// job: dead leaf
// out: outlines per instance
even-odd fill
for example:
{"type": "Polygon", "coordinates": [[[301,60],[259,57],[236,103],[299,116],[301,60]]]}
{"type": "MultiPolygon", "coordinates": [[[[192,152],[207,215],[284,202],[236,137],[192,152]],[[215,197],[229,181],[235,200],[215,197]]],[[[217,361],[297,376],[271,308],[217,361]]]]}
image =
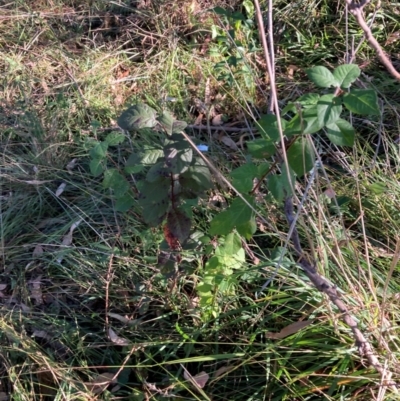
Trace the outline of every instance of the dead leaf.
{"type": "Polygon", "coordinates": [[[79,159],[75,158],[71,160],[66,166],[67,171],[70,173],[72,173],[72,170],[75,168],[77,160],[79,159]]]}
{"type": "Polygon", "coordinates": [[[32,255],[33,259],[34,258],[40,257],[43,254],[44,250],[41,244],[37,244],[34,249],[32,255]]]}
{"type": "Polygon", "coordinates": [[[0,401],[7,401],[9,400],[9,396],[4,392],[0,392],[0,401]]]}
{"type": "Polygon", "coordinates": [[[64,182],[60,184],[56,191],[55,195],[57,198],[64,192],[66,185],[66,183],[64,182]]]}
{"type": "Polygon", "coordinates": [[[109,328],[108,333],[109,336],[112,343],[113,343],[120,346],[127,346],[131,344],[130,341],[117,335],[111,328],[109,328]]]}
{"type": "Polygon", "coordinates": [[[233,150],[236,151],[238,150],[238,146],[236,144],[233,140],[233,139],[226,135],[222,136],[220,139],[221,143],[222,142],[227,146],[233,150]]]}
{"type": "Polygon", "coordinates": [[[106,390],[109,384],[114,383],[116,382],[116,378],[114,378],[115,374],[106,372],[98,375],[90,382],[89,383],[85,383],[86,387],[93,393],[95,394],[99,394],[106,390]]]}
{"type": "Polygon", "coordinates": [[[216,114],[212,119],[211,124],[214,126],[219,126],[223,125],[225,121],[224,120],[224,115],[222,114],[216,114]]]}
{"type": "Polygon", "coordinates": [[[42,181],[38,180],[23,180],[20,182],[23,182],[30,185],[39,185],[52,182],[52,180],[46,180],[42,181]]]}
{"type": "Polygon", "coordinates": [[[131,319],[121,315],[115,313],[109,312],[108,315],[110,317],[120,321],[123,323],[127,324],[130,326],[135,326],[141,323],[141,319],[131,319]]]}
{"type": "Polygon", "coordinates": [[[209,375],[205,372],[203,371],[198,374],[194,376],[192,376],[184,367],[184,373],[183,375],[185,379],[186,380],[190,381],[194,386],[203,389],[209,379],[209,375]]]}
{"type": "Polygon", "coordinates": [[[6,289],[7,288],[7,284],[0,283],[0,291],[2,291],[6,289]]]}
{"type": "Polygon", "coordinates": [[[277,333],[269,332],[266,333],[266,337],[272,339],[282,339],[296,333],[313,322],[312,320],[307,320],[303,321],[299,321],[291,324],[282,329],[281,331],[277,333]]]}
{"type": "Polygon", "coordinates": [[[39,305],[43,304],[43,297],[41,289],[41,284],[42,284],[41,280],[41,276],[36,277],[38,278],[28,281],[28,284],[31,286],[30,291],[30,297],[35,300],[37,305],[39,305]]]}
{"type": "MultiPolygon", "coordinates": [[[[78,227],[82,220],[80,219],[72,224],[69,231],[63,238],[61,246],[69,246],[72,244],[73,238],[73,231],[78,227]]],[[[63,259],[63,256],[60,256],[57,260],[58,263],[61,263],[63,259]]]]}
{"type": "Polygon", "coordinates": [[[223,366],[221,367],[215,372],[213,376],[214,378],[218,378],[219,377],[225,373],[230,371],[233,368],[229,366],[223,366]]]}
{"type": "Polygon", "coordinates": [[[335,191],[331,188],[327,188],[329,189],[325,190],[324,194],[329,198],[331,199],[335,197],[336,195],[335,191]]]}
{"type": "Polygon", "coordinates": [[[52,336],[48,334],[49,333],[43,330],[34,330],[32,336],[40,338],[45,338],[43,339],[51,340],[52,338],[52,336]]]}

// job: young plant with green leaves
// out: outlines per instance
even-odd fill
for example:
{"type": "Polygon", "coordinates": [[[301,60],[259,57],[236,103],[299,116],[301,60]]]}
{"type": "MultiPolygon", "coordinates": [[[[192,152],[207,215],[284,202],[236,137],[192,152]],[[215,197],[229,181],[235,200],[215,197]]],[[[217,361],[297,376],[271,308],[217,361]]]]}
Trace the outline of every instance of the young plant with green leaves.
{"type": "Polygon", "coordinates": [[[116,201],[115,207],[117,211],[126,212],[135,204],[137,200],[143,212],[143,219],[150,227],[157,227],[165,221],[164,232],[165,239],[172,250],[180,250],[190,237],[192,225],[191,220],[191,207],[197,204],[198,197],[212,186],[210,171],[205,163],[196,153],[181,132],[186,126],[185,122],[175,120],[169,112],[165,111],[157,117],[157,111],[145,104],[136,104],[124,111],[118,119],[118,125],[130,136],[133,142],[141,141],[144,145],[136,144],[136,149],[130,153],[123,167],[111,167],[109,161],[108,147],[122,144],[126,138],[125,133],[111,133],[103,141],[96,143],[89,153],[91,158],[90,165],[91,172],[95,176],[103,175],[103,188],[112,190],[116,201]],[[148,136],[152,137],[150,146],[145,144],[143,136],[148,136]],[[129,178],[131,174],[134,178],[135,186],[129,178]]]}

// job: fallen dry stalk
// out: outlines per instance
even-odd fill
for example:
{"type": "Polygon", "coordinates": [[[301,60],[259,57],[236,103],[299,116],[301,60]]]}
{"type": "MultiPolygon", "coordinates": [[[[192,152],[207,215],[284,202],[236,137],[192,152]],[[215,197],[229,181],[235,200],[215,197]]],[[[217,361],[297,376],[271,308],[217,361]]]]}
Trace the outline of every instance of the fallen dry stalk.
{"type": "Polygon", "coordinates": [[[367,24],[364,18],[363,10],[366,5],[370,3],[370,0],[364,0],[357,2],[354,0],[345,0],[348,7],[349,12],[354,16],[358,24],[364,32],[365,37],[369,44],[375,50],[380,61],[385,67],[391,75],[395,78],[400,81],[400,74],[395,68],[389,58],[373,35],[370,28],[367,24]]]}
{"type": "MultiPolygon", "coordinates": [[[[360,356],[365,357],[371,366],[375,368],[380,373],[382,380],[381,385],[391,388],[393,392],[398,393],[396,381],[391,380],[392,373],[384,368],[375,354],[372,346],[358,327],[356,321],[351,314],[347,306],[343,301],[334,285],[330,284],[325,278],[318,273],[315,266],[309,260],[309,259],[303,251],[301,246],[298,232],[295,225],[293,231],[291,238],[296,254],[299,259],[298,263],[302,268],[307,276],[316,288],[321,292],[327,295],[331,302],[338,308],[341,313],[341,318],[350,328],[353,334],[360,356]]],[[[284,204],[284,212],[290,227],[295,216],[292,197],[286,197],[284,204]]]]}

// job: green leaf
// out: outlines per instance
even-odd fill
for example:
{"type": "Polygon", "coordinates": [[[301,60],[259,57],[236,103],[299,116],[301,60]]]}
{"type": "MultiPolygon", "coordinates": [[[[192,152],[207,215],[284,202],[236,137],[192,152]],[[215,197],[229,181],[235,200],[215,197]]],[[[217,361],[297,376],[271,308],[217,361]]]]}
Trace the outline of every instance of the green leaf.
{"type": "Polygon", "coordinates": [[[350,87],[353,82],[358,78],[361,72],[359,67],[357,65],[353,64],[346,64],[338,67],[334,70],[333,74],[338,83],[341,88],[345,89],[350,87]]]}
{"type": "Polygon", "coordinates": [[[317,109],[315,107],[309,108],[304,110],[302,113],[303,122],[305,126],[303,130],[303,134],[312,134],[317,132],[321,130],[323,126],[319,120],[318,115],[317,109]]]}
{"type": "Polygon", "coordinates": [[[300,137],[291,145],[287,152],[288,163],[298,177],[301,177],[308,172],[314,167],[315,157],[314,151],[308,139],[303,137],[300,137]]]}
{"type": "Polygon", "coordinates": [[[106,144],[107,142],[109,146],[115,146],[123,142],[126,138],[125,134],[124,134],[120,132],[110,132],[112,133],[108,134],[105,140],[106,144]]]}
{"type": "Polygon", "coordinates": [[[181,134],[173,134],[172,138],[177,138],[177,140],[167,141],[164,147],[165,161],[166,166],[168,167],[173,174],[181,174],[185,172],[189,167],[193,159],[193,148],[189,145],[181,134]]]}
{"type": "Polygon", "coordinates": [[[291,196],[295,183],[295,175],[293,170],[289,166],[289,175],[285,166],[284,163],[281,167],[281,174],[276,174],[269,176],[267,183],[268,189],[277,201],[280,202],[287,196],[291,196]]]}
{"type": "Polygon", "coordinates": [[[159,162],[152,166],[148,171],[146,175],[146,180],[150,182],[154,182],[160,179],[164,178],[169,177],[171,173],[170,172],[165,166],[165,162],[159,162]]]}
{"type": "Polygon", "coordinates": [[[133,131],[138,130],[144,128],[150,128],[154,127],[157,123],[156,116],[156,112],[154,109],[143,103],[139,103],[130,107],[125,111],[120,116],[117,121],[118,125],[123,129],[127,131],[133,131]]]}
{"type": "Polygon", "coordinates": [[[248,151],[252,157],[262,159],[267,158],[275,154],[276,150],[274,143],[263,138],[257,138],[257,139],[247,142],[247,147],[248,151]]]}
{"type": "Polygon", "coordinates": [[[170,232],[176,239],[178,239],[181,244],[185,242],[189,238],[191,226],[191,221],[189,217],[182,211],[178,209],[171,209],[167,216],[167,225],[170,232]]]}
{"type": "Polygon", "coordinates": [[[161,126],[164,128],[168,135],[171,135],[173,131],[173,125],[174,119],[172,115],[172,114],[165,110],[162,115],[158,117],[158,120],[161,126]]]}
{"type": "Polygon", "coordinates": [[[108,143],[106,142],[99,142],[90,150],[89,154],[92,159],[97,159],[106,158],[107,154],[108,147],[108,143]]]}
{"type": "Polygon", "coordinates": [[[140,181],[138,184],[138,188],[140,192],[139,203],[143,208],[143,215],[145,222],[151,226],[158,226],[164,219],[169,208],[170,204],[169,190],[170,190],[170,179],[165,179],[163,180],[150,183],[146,181],[140,181]]]}
{"type": "Polygon", "coordinates": [[[172,128],[172,133],[179,133],[184,130],[187,126],[188,124],[186,122],[178,120],[174,120],[172,128]]]}
{"type": "Polygon", "coordinates": [[[115,207],[116,211],[121,212],[125,212],[129,210],[135,203],[135,196],[132,190],[130,190],[116,200],[115,207]]]}
{"type": "Polygon", "coordinates": [[[363,115],[379,115],[380,113],[377,96],[375,90],[365,89],[354,89],[349,93],[345,94],[343,97],[343,102],[347,109],[355,113],[363,115]]]}
{"type": "Polygon", "coordinates": [[[306,72],[309,78],[313,83],[319,87],[324,88],[328,88],[332,86],[336,87],[339,86],[339,85],[336,79],[332,73],[325,67],[321,66],[317,66],[307,70],[306,72]]]}
{"type": "Polygon", "coordinates": [[[318,121],[321,126],[323,126],[335,123],[340,117],[342,110],[342,106],[339,99],[332,94],[322,95],[317,104],[317,109],[318,121]]]}
{"type": "Polygon", "coordinates": [[[254,178],[258,175],[258,171],[256,166],[252,163],[247,163],[235,169],[231,172],[232,182],[233,186],[241,193],[246,193],[252,190],[253,186],[253,182],[254,178]]]}
{"type": "Polygon", "coordinates": [[[189,190],[191,192],[196,196],[201,193],[211,188],[212,186],[211,174],[209,168],[202,159],[196,157],[194,164],[191,165],[184,173],[179,176],[179,181],[181,185],[183,191],[189,190]]]}
{"type": "Polygon", "coordinates": [[[150,166],[156,164],[159,160],[159,159],[164,157],[164,151],[161,149],[150,149],[145,152],[145,153],[141,155],[140,159],[140,163],[146,166],[150,166]]]}
{"type": "MultiPolygon", "coordinates": [[[[238,197],[233,200],[233,201],[230,207],[226,210],[220,213],[212,220],[210,228],[210,235],[226,235],[230,233],[236,226],[242,225],[248,222],[252,217],[253,213],[249,206],[243,202],[245,201],[238,197]]],[[[254,205],[254,198],[250,196],[244,195],[245,199],[252,205],[254,205]]]]}
{"type": "Polygon", "coordinates": [[[91,173],[94,177],[96,177],[100,176],[103,172],[105,168],[104,161],[105,160],[104,158],[100,158],[100,159],[95,158],[90,161],[89,166],[91,173]]]}
{"type": "Polygon", "coordinates": [[[351,124],[347,120],[339,119],[334,123],[326,126],[327,130],[327,135],[331,142],[339,146],[353,146],[355,137],[355,131],[351,124]]]}
{"type": "Polygon", "coordinates": [[[239,234],[246,238],[248,240],[250,240],[257,229],[257,226],[255,216],[253,215],[246,223],[240,224],[237,225],[236,228],[239,234]]]}
{"type": "MultiPolygon", "coordinates": [[[[276,116],[272,114],[264,115],[255,123],[257,128],[265,139],[269,139],[273,141],[273,142],[277,142],[280,138],[277,120],[276,116]]],[[[285,120],[281,119],[282,130],[284,129],[286,122],[285,120]]]]}
{"type": "Polygon", "coordinates": [[[379,182],[377,182],[372,184],[367,187],[370,191],[377,195],[381,195],[383,193],[387,191],[387,186],[385,183],[379,182]]]}
{"type": "Polygon", "coordinates": [[[317,104],[320,97],[320,95],[316,93],[309,93],[299,97],[294,103],[298,103],[302,106],[306,108],[317,104]]]}
{"type": "Polygon", "coordinates": [[[218,247],[215,254],[217,256],[221,256],[221,249],[223,249],[223,253],[226,255],[233,256],[237,253],[242,249],[242,244],[240,236],[235,233],[229,233],[225,238],[223,245],[218,247]]]}
{"type": "Polygon", "coordinates": [[[102,184],[105,189],[110,188],[114,191],[114,195],[118,198],[122,196],[130,189],[130,185],[124,176],[120,174],[118,170],[114,169],[109,169],[104,172],[103,184],[102,184]]]}

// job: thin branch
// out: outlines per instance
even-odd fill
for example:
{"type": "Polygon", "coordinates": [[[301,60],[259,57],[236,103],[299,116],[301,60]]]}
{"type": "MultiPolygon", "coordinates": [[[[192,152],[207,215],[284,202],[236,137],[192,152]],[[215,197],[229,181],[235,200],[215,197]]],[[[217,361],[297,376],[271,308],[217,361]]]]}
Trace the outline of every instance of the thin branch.
{"type": "MultiPolygon", "coordinates": [[[[322,276],[317,271],[315,263],[310,262],[308,257],[303,251],[301,247],[298,231],[295,226],[291,237],[297,254],[300,256],[298,263],[312,283],[319,291],[327,295],[331,302],[338,308],[342,315],[341,318],[350,328],[353,334],[360,356],[367,358],[369,364],[373,367],[380,373],[382,380],[382,384],[391,388],[393,392],[398,393],[397,387],[397,383],[391,379],[391,373],[383,367],[375,354],[372,346],[358,327],[356,320],[351,314],[347,306],[341,298],[335,286],[330,283],[322,276]]],[[[284,204],[284,212],[290,227],[295,217],[292,197],[286,197],[284,204]]]]}
{"type": "Polygon", "coordinates": [[[364,32],[365,37],[369,44],[375,50],[380,61],[385,67],[391,75],[395,78],[400,81],[400,73],[396,70],[388,56],[384,51],[378,42],[374,37],[369,26],[367,24],[364,18],[363,9],[371,0],[364,0],[357,2],[354,0],[345,0],[347,5],[350,12],[355,18],[358,24],[364,32]]]}

